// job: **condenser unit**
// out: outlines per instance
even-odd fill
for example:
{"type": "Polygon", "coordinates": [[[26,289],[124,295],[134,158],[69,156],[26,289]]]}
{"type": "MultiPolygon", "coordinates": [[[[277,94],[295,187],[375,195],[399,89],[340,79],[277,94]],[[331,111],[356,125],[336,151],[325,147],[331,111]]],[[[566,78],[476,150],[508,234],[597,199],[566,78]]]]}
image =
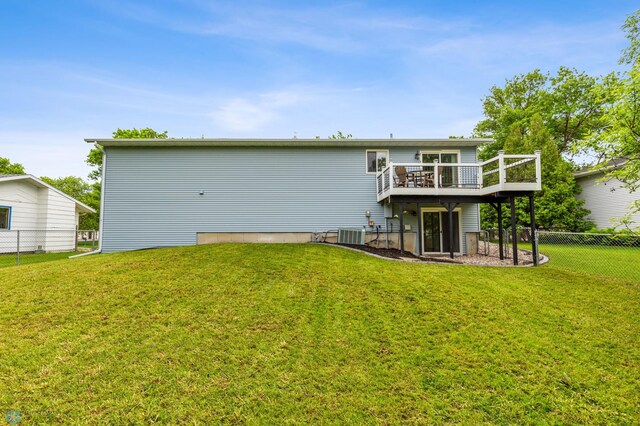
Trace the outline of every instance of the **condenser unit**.
{"type": "Polygon", "coordinates": [[[365,245],[365,228],[338,228],[338,244],[365,245]]]}

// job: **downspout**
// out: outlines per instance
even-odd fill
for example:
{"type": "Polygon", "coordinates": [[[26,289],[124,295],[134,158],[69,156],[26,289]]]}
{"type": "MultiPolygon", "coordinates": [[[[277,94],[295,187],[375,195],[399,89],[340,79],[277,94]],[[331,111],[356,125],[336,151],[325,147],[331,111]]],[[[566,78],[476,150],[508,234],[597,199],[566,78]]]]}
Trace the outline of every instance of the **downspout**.
{"type": "Polygon", "coordinates": [[[106,183],[105,179],[107,163],[107,157],[106,152],[99,144],[95,143],[94,144],[95,147],[102,152],[102,161],[101,184],[101,192],[99,224],[99,241],[97,253],[102,253],[103,234],[104,224],[104,214],[105,192],[105,187],[106,183]]]}
{"type": "Polygon", "coordinates": [[[99,234],[98,249],[90,252],[78,254],[78,255],[71,256],[68,258],[74,258],[97,254],[102,253],[103,229],[103,222],[104,202],[105,184],[106,162],[107,160],[106,153],[102,147],[98,144],[94,142],[94,147],[102,152],[102,161],[101,184],[101,194],[99,218],[99,234]]]}

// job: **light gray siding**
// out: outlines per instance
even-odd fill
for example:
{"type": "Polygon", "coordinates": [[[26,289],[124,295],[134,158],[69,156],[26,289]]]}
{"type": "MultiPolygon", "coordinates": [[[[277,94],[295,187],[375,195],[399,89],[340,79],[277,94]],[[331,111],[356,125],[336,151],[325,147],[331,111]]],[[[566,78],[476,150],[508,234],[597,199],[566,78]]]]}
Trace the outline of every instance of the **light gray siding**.
{"type": "MultiPolygon", "coordinates": [[[[365,211],[369,210],[376,225],[385,225],[383,207],[376,202],[375,174],[366,174],[365,148],[344,146],[339,148],[306,147],[302,148],[236,147],[106,148],[108,158],[105,173],[102,249],[106,252],[154,247],[195,244],[197,232],[307,232],[333,230],[345,226],[359,227],[367,224],[365,211]]],[[[415,162],[416,148],[391,148],[390,155],[394,162],[415,162]]],[[[477,206],[463,213],[463,226],[478,228],[477,206]]],[[[475,147],[462,148],[462,161],[475,162],[475,147]]]]}
{"type": "MultiPolygon", "coordinates": [[[[622,187],[622,183],[616,179],[611,179],[605,182],[601,182],[602,174],[596,174],[588,176],[577,178],[577,182],[582,188],[582,193],[576,197],[585,201],[585,207],[591,211],[588,217],[599,229],[605,229],[615,226],[617,221],[629,212],[630,206],[636,201],[640,200],[640,192],[636,192],[630,193],[628,189],[622,187]]],[[[640,212],[636,212],[631,216],[631,220],[640,225],[640,212]]]]}

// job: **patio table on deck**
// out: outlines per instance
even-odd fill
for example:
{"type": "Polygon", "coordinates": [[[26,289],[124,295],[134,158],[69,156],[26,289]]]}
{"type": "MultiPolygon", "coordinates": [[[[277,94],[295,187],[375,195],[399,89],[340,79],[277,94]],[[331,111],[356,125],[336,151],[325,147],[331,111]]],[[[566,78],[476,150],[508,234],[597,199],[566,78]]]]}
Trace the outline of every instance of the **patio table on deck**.
{"type": "Polygon", "coordinates": [[[425,170],[420,170],[416,171],[411,171],[407,172],[407,177],[409,181],[413,184],[413,187],[434,187],[434,172],[425,170]]]}

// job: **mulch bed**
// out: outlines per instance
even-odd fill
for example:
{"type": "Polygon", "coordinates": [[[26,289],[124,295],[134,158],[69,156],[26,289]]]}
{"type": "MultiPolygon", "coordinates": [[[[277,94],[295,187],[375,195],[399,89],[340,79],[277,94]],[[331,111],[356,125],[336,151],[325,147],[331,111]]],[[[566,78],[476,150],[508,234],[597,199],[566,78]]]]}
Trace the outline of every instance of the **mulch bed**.
{"type": "Polygon", "coordinates": [[[362,251],[368,252],[379,256],[391,258],[396,259],[407,258],[419,260],[424,260],[419,258],[409,251],[405,251],[402,255],[399,249],[390,249],[378,248],[370,246],[366,246],[347,244],[329,243],[333,244],[347,247],[362,251]]]}
{"type": "MultiPolygon", "coordinates": [[[[448,264],[461,264],[491,266],[512,266],[512,259],[508,258],[499,261],[497,244],[493,248],[494,244],[489,245],[490,256],[477,255],[471,256],[457,256],[454,260],[447,256],[431,256],[427,255],[419,257],[407,250],[402,255],[399,249],[392,249],[378,248],[371,246],[365,246],[348,244],[328,243],[327,244],[338,245],[348,247],[353,249],[370,253],[383,257],[395,259],[411,259],[415,261],[448,264]]],[[[531,253],[523,250],[519,250],[520,266],[532,264],[531,253]]]]}
{"type": "Polygon", "coordinates": [[[331,244],[343,246],[370,253],[383,257],[395,259],[412,259],[416,261],[441,263],[450,264],[459,264],[464,263],[458,260],[450,259],[449,257],[441,256],[426,256],[418,257],[409,251],[405,251],[402,255],[399,249],[388,249],[365,245],[366,246],[347,244],[329,243],[331,244]]]}

